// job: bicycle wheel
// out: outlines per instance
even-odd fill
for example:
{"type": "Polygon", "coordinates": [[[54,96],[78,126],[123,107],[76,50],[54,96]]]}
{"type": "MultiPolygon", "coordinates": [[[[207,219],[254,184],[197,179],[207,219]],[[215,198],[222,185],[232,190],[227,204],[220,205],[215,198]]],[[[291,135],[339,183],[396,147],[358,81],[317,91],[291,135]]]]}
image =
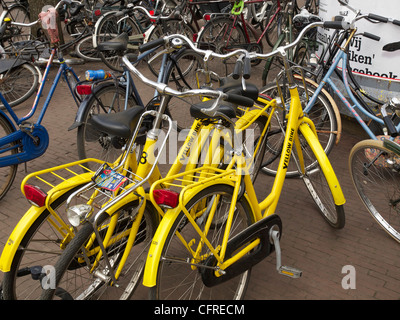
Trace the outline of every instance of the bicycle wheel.
{"type": "Polygon", "coordinates": [[[93,36],[92,34],[88,34],[88,35],[82,38],[76,45],[75,50],[77,55],[81,58],[88,62],[101,61],[100,55],[98,51],[93,46],[93,36]]]}
{"type": "Polygon", "coordinates": [[[283,4],[281,4],[281,9],[277,13],[277,3],[278,2],[274,1],[268,10],[266,15],[266,19],[263,20],[265,24],[263,30],[268,26],[265,36],[267,42],[269,46],[274,47],[279,37],[282,32],[282,27],[286,25],[286,19],[282,9],[283,4]]]}
{"type": "Polygon", "coordinates": [[[395,148],[388,148],[384,141],[372,140],[364,140],[357,143],[352,149],[350,153],[349,162],[350,173],[353,183],[360,198],[369,212],[379,225],[396,241],[400,242],[400,209],[399,205],[400,201],[400,156],[395,148]]]}
{"type": "MultiPolygon", "coordinates": [[[[171,20],[162,21],[154,28],[149,37],[148,42],[155,40],[167,35],[176,34],[181,34],[189,38],[189,39],[193,39],[193,36],[195,32],[190,24],[187,24],[185,21],[177,19],[169,19],[171,20]]],[[[155,55],[157,51],[145,57],[150,60],[147,64],[152,73],[156,76],[158,76],[160,72],[160,69],[162,61],[162,56],[160,56],[154,60],[150,59],[155,55]]]]}
{"type": "MultiPolygon", "coordinates": [[[[171,56],[170,60],[166,67],[164,82],[168,84],[171,88],[182,91],[199,88],[199,84],[196,77],[198,70],[203,69],[204,63],[203,57],[199,54],[189,49],[184,49],[176,55],[171,56]]],[[[190,128],[193,122],[193,119],[190,114],[190,105],[201,102],[200,96],[196,96],[181,98],[172,96],[169,101],[166,112],[172,119],[175,123],[178,131],[183,129],[190,128]]],[[[201,81],[201,75],[199,75],[199,81],[201,81]]]]}
{"type": "MultiPolygon", "coordinates": [[[[18,166],[17,164],[13,165],[7,166],[0,168],[0,201],[4,197],[9,190],[12,185],[16,175],[18,166]]],[[[7,136],[14,132],[14,130],[7,119],[2,115],[0,113],[0,136],[3,137],[7,136]]],[[[18,151],[14,142],[3,146],[0,149],[1,156],[4,157],[12,155],[17,153],[18,151]]]]}
{"type": "MultiPolygon", "coordinates": [[[[95,30],[95,38],[94,43],[97,47],[100,43],[112,40],[113,39],[122,33],[126,33],[130,37],[140,36],[142,33],[134,21],[129,16],[123,17],[117,15],[117,12],[112,12],[111,14],[105,15],[99,23],[95,30]]],[[[122,61],[121,63],[122,56],[114,50],[109,50],[107,51],[99,51],[99,56],[104,63],[111,69],[115,71],[123,72],[122,61]]],[[[139,44],[143,43],[143,38],[141,37],[135,40],[129,40],[128,51],[132,53],[137,51],[139,44]]]]}
{"type": "MultiPolygon", "coordinates": [[[[308,190],[320,213],[330,226],[337,229],[343,228],[345,224],[345,219],[344,206],[335,204],[331,189],[330,189],[325,175],[316,157],[311,149],[302,147],[303,156],[306,163],[313,163],[309,166],[305,166],[305,173],[301,176],[308,190]]],[[[300,140],[305,140],[299,130],[298,132],[300,140]]],[[[296,155],[292,153],[292,162],[296,161],[296,155]]]]}
{"type": "Polygon", "coordinates": [[[125,103],[127,109],[137,105],[136,99],[130,94],[128,101],[125,101],[126,88],[122,86],[116,86],[114,82],[107,82],[96,87],[93,93],[86,98],[85,109],[83,112],[82,122],[77,131],[77,146],[79,159],[94,158],[103,160],[112,163],[121,155],[122,149],[126,142],[123,138],[111,136],[94,128],[91,124],[91,116],[104,113],[115,113],[125,110],[125,103]]]}
{"type": "MultiPolygon", "coordinates": [[[[329,154],[335,143],[337,132],[337,123],[335,113],[325,94],[322,91],[317,97],[313,106],[306,116],[312,120],[316,128],[319,140],[326,154],[329,154]]],[[[286,111],[280,111],[275,113],[272,120],[262,167],[262,172],[270,175],[275,176],[283,144],[286,126],[286,111]]],[[[296,80],[302,105],[305,106],[314,93],[316,88],[312,84],[307,82],[307,92],[304,88],[303,83],[296,80]]],[[[259,91],[271,98],[279,96],[276,85],[270,84],[259,91]]],[[[294,177],[299,175],[297,168],[293,163],[289,163],[287,177],[294,177]]],[[[281,87],[286,106],[290,103],[290,95],[288,91],[288,84],[281,87]]],[[[316,163],[311,162],[306,164],[309,169],[316,163]]],[[[308,148],[308,145],[301,141],[302,148],[308,148]]]]}
{"type": "MultiPolygon", "coordinates": [[[[10,271],[4,273],[3,284],[3,298],[6,300],[26,300],[34,300],[39,298],[42,291],[41,280],[40,276],[46,266],[54,266],[60,255],[63,250],[60,246],[65,240],[65,234],[62,230],[55,228],[54,219],[48,209],[44,209],[34,222],[26,232],[13,259],[10,271]]],[[[54,201],[50,205],[57,215],[68,225],[70,225],[66,219],[66,201],[71,194],[81,186],[78,186],[63,193],[54,201]]]]}
{"type": "MultiPolygon", "coordinates": [[[[247,42],[242,27],[237,23],[234,24],[234,20],[228,17],[217,17],[212,19],[206,23],[203,30],[199,35],[197,42],[200,49],[209,50],[222,54],[226,54],[240,48],[244,48],[247,42]]],[[[223,61],[216,59],[209,61],[209,69],[215,72],[222,77],[227,75],[233,72],[236,61],[235,57],[223,61]]]]}
{"type": "MultiPolygon", "coordinates": [[[[31,27],[27,27],[11,25],[11,39],[7,35],[2,42],[3,47],[7,47],[11,42],[26,40],[30,39],[31,33],[31,27]]],[[[7,13],[6,18],[10,18],[12,21],[26,24],[30,22],[29,11],[25,6],[19,4],[15,4],[10,6],[7,13]]]]}
{"type": "MultiPolygon", "coordinates": [[[[37,70],[33,66],[28,63],[23,64],[6,72],[0,74],[0,90],[4,97],[6,99],[10,106],[15,106],[25,101],[29,98],[36,92],[39,82],[39,76],[37,70]]],[[[4,107],[4,105],[0,103],[0,107],[4,107]]]]}
{"type": "Polygon", "coordinates": [[[41,299],[45,300],[52,299],[77,299],[81,300],[106,299],[130,299],[140,282],[144,268],[148,249],[156,228],[155,213],[152,207],[146,206],[145,210],[136,234],[136,238],[122,271],[116,283],[112,282],[109,269],[104,256],[96,263],[96,257],[100,249],[98,245],[99,241],[103,241],[109,228],[112,228],[110,242],[106,249],[110,264],[114,268],[118,267],[128,240],[132,225],[136,218],[137,213],[138,201],[134,201],[124,205],[115,212],[109,214],[105,213],[99,217],[98,228],[101,239],[94,239],[93,226],[89,221],[83,225],[55,265],[56,281],[57,289],[43,290],[41,299]]]}
{"type": "MultiPolygon", "coordinates": [[[[213,300],[228,299],[240,299],[244,297],[250,277],[250,269],[230,280],[213,287],[206,287],[202,280],[201,271],[205,268],[200,267],[210,255],[208,247],[204,245],[199,255],[200,258],[195,261],[187,246],[189,242],[194,244],[193,248],[196,252],[197,245],[202,243],[198,234],[188,220],[182,211],[177,217],[167,236],[162,252],[157,273],[156,286],[152,287],[150,293],[152,299],[209,299],[213,300]]],[[[194,210],[200,210],[213,203],[219,195],[218,207],[213,217],[207,238],[216,249],[221,243],[233,191],[231,186],[218,184],[205,188],[194,196],[185,207],[194,214],[194,210]]],[[[245,197],[241,197],[236,206],[230,238],[254,222],[250,206],[245,197]]],[[[206,222],[201,216],[195,219],[202,231],[206,222]]]]}

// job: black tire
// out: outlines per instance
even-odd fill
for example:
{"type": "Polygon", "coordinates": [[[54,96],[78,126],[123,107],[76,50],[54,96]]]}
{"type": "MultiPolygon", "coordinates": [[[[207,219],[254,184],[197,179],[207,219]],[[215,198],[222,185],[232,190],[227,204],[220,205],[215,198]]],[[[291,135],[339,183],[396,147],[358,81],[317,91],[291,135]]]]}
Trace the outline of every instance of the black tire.
{"type": "MultiPolygon", "coordinates": [[[[13,259],[10,271],[4,273],[3,282],[3,298],[6,300],[37,300],[42,292],[41,279],[34,279],[30,271],[34,266],[41,273],[40,268],[47,266],[54,266],[62,251],[60,245],[64,239],[64,236],[57,232],[51,224],[51,216],[49,210],[45,209],[29,228],[25,234],[13,259]]],[[[67,224],[65,209],[65,203],[68,198],[80,186],[65,192],[52,203],[50,205],[67,224]]]]}
{"type": "MultiPolygon", "coordinates": [[[[345,216],[344,205],[336,205],[330,188],[328,184],[327,179],[322,169],[313,152],[308,148],[302,148],[303,152],[304,158],[308,160],[307,163],[312,163],[313,165],[305,168],[305,173],[301,176],[313,200],[317,206],[318,210],[325,220],[332,228],[339,229],[343,228],[345,225],[345,216]]],[[[300,130],[298,135],[301,135],[300,130]]]]}
{"type": "Polygon", "coordinates": [[[97,49],[93,47],[93,36],[92,34],[88,34],[88,35],[79,40],[75,48],[76,53],[78,56],[86,61],[90,62],[101,61],[101,58],[97,49]]]}
{"type": "MultiPolygon", "coordinates": [[[[77,144],[79,159],[94,158],[112,162],[116,160],[122,153],[122,148],[127,140],[119,137],[112,137],[105,133],[99,131],[92,126],[90,122],[91,117],[96,114],[113,113],[119,112],[125,110],[125,98],[126,88],[122,86],[116,86],[114,82],[110,81],[98,86],[90,96],[86,97],[87,101],[86,108],[83,112],[83,119],[82,124],[78,127],[77,136],[77,144]]],[[[127,109],[137,105],[136,99],[130,94],[127,105],[127,109]]]]}
{"type": "MultiPolygon", "coordinates": [[[[96,251],[91,255],[88,250],[87,259],[83,259],[83,248],[87,245],[93,235],[93,226],[89,221],[83,224],[74,238],[63,253],[55,265],[56,289],[51,288],[43,291],[41,299],[45,300],[54,299],[130,299],[140,282],[144,268],[148,249],[156,228],[156,214],[153,207],[147,205],[136,238],[126,263],[118,281],[118,286],[111,285],[111,279],[106,283],[95,276],[96,272],[103,273],[103,279],[107,277],[107,265],[103,256],[96,266],[92,265],[97,253],[99,238],[89,247],[96,251]],[[87,263],[91,264],[88,269],[87,263]],[[89,271],[92,267],[94,270],[89,271]]],[[[138,206],[138,200],[126,204],[116,212],[109,215],[105,213],[98,218],[98,229],[101,236],[105,235],[111,219],[116,218],[117,225],[113,232],[113,239],[122,236],[107,247],[107,254],[114,258],[111,262],[115,268],[121,261],[122,255],[134,217],[130,216],[138,206]]]]}
{"type": "MultiPolygon", "coordinates": [[[[176,19],[169,19],[165,21],[163,20],[154,28],[149,37],[148,42],[155,40],[167,35],[177,34],[181,34],[185,36],[190,39],[192,39],[195,32],[192,26],[186,23],[182,20],[176,19]]],[[[162,56],[160,56],[153,61],[147,63],[148,67],[154,75],[158,77],[160,72],[160,68],[162,61],[162,56]]],[[[145,57],[149,60],[157,53],[157,51],[145,57]]],[[[161,50],[165,48],[162,46],[161,50]]]]}
{"type": "MultiPolygon", "coordinates": [[[[15,42],[30,39],[31,33],[31,27],[26,27],[13,25],[11,28],[11,37],[5,37],[1,42],[3,47],[7,48],[12,42],[15,42]]],[[[18,4],[14,4],[9,7],[6,18],[10,18],[12,21],[22,23],[30,23],[30,17],[28,9],[24,5],[18,4]]]]}
{"type": "Polygon", "coordinates": [[[352,148],[349,158],[349,165],[351,178],[357,192],[361,200],[369,212],[378,224],[396,241],[400,243],[400,221],[399,216],[400,182],[400,156],[394,147],[390,149],[385,145],[383,141],[375,140],[364,140],[359,142],[352,148]]]}
{"type": "MultiPolygon", "coordinates": [[[[13,165],[7,166],[0,168],[0,200],[4,197],[9,190],[12,185],[16,175],[18,166],[17,164],[13,165]]],[[[4,116],[0,114],[0,136],[4,137],[9,135],[15,131],[9,122],[4,116]]],[[[1,157],[9,156],[18,153],[18,145],[14,142],[12,142],[6,145],[5,145],[0,148],[0,152],[1,157]]]]}
{"type": "MultiPolygon", "coordinates": [[[[207,22],[197,41],[199,49],[211,50],[217,53],[225,54],[240,48],[246,48],[247,41],[246,40],[245,34],[241,25],[237,23],[234,26],[233,19],[227,17],[216,17],[207,22]]],[[[209,62],[209,68],[221,77],[225,76],[233,72],[236,61],[235,57],[222,61],[219,59],[214,59],[209,62]]]]}
{"type": "MultiPolygon", "coordinates": [[[[103,42],[109,41],[113,39],[122,33],[126,33],[130,36],[141,35],[142,33],[139,28],[136,24],[130,17],[126,17],[122,19],[123,17],[116,15],[116,11],[114,13],[106,15],[102,19],[95,31],[95,42],[96,46],[103,42]]],[[[99,51],[99,56],[104,63],[111,69],[119,72],[123,72],[122,59],[123,53],[133,53],[137,51],[139,44],[143,43],[143,38],[128,43],[135,48],[130,49],[126,52],[119,52],[111,50],[109,51],[99,51]]]]}
{"type": "MultiPolygon", "coordinates": [[[[203,68],[204,63],[203,56],[189,49],[184,49],[177,54],[172,56],[166,67],[167,68],[163,82],[168,84],[172,88],[181,91],[193,89],[198,89],[198,84],[196,78],[196,71],[203,68]]],[[[171,96],[170,100],[169,100],[166,112],[172,119],[175,123],[178,131],[185,129],[189,129],[193,123],[193,119],[190,114],[190,105],[201,102],[201,97],[195,96],[182,98],[171,96]]],[[[201,73],[199,76],[201,82],[201,73]]]]}
{"type": "MultiPolygon", "coordinates": [[[[185,263],[185,261],[192,261],[193,256],[188,251],[177,237],[176,231],[179,230],[179,235],[188,241],[192,239],[196,249],[199,242],[199,235],[188,222],[185,215],[182,211],[176,219],[166,238],[163,248],[157,274],[156,286],[152,287],[150,293],[150,298],[163,300],[170,299],[210,299],[214,300],[227,299],[243,299],[250,277],[250,269],[228,281],[210,288],[204,286],[202,278],[199,274],[199,267],[194,267],[189,263],[185,263]]],[[[201,208],[216,199],[213,196],[220,195],[218,209],[224,209],[224,203],[230,203],[233,191],[233,187],[222,184],[217,184],[206,188],[196,194],[188,203],[185,207],[189,210],[202,202],[201,208]]],[[[235,216],[232,236],[245,228],[254,222],[252,213],[250,206],[245,197],[241,197],[237,205],[240,209],[235,216]]],[[[223,230],[226,220],[225,212],[221,215],[216,212],[207,237],[215,248],[221,239],[217,239],[217,234],[221,236],[219,231],[223,230]]],[[[209,254],[207,254],[208,248],[204,246],[200,255],[204,259],[196,262],[201,265],[209,254]]],[[[201,221],[201,216],[196,220],[202,230],[205,221],[201,221]]]]}
{"type": "MultiPolygon", "coordinates": [[[[337,133],[337,123],[335,113],[327,97],[321,92],[318,96],[316,101],[307,115],[315,124],[319,140],[326,154],[329,154],[334,146],[337,133]]],[[[272,120],[268,138],[266,151],[264,157],[264,161],[261,171],[269,175],[275,176],[283,144],[284,134],[281,129],[281,125],[286,129],[284,120],[286,115],[286,111],[280,111],[272,120]]],[[[272,98],[278,97],[277,89],[275,84],[270,84],[260,90],[260,93],[272,98]]],[[[302,83],[298,83],[299,94],[304,108],[307,103],[307,97],[306,92],[302,83]]],[[[299,176],[297,168],[291,160],[287,173],[287,177],[295,177],[299,176]]],[[[286,104],[290,102],[290,95],[287,90],[287,84],[282,90],[286,104]]],[[[307,83],[308,98],[311,98],[316,88],[309,83],[307,83]]],[[[310,169],[315,163],[307,161],[306,165],[310,169]]],[[[302,147],[308,147],[308,144],[302,144],[302,147]]]]}
{"type": "MultiPolygon", "coordinates": [[[[0,83],[0,90],[5,99],[10,106],[15,106],[25,101],[33,95],[36,91],[38,87],[39,83],[39,76],[38,72],[35,67],[28,63],[24,63],[24,64],[7,71],[0,75],[1,82],[0,83]]],[[[4,108],[4,105],[0,103],[0,107],[4,108]]]]}

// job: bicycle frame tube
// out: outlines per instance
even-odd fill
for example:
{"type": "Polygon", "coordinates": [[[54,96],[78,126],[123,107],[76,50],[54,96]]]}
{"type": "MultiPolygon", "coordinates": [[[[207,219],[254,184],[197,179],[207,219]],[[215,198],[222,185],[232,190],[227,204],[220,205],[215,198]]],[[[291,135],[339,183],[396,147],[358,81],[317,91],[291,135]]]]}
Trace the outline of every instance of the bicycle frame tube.
{"type": "MultiPolygon", "coordinates": [[[[355,97],[350,88],[347,77],[347,69],[346,67],[348,58],[346,53],[342,50],[340,50],[334,60],[328,71],[320,83],[314,94],[311,98],[303,112],[307,113],[311,109],[316,101],[317,97],[321,91],[325,84],[328,84],[340,98],[348,110],[352,113],[354,117],[366,132],[371,138],[376,140],[377,138],[373,132],[369,128],[356,110],[356,108],[363,114],[377,122],[381,124],[384,124],[383,120],[377,117],[366,110],[362,107],[355,97]],[[342,63],[342,71],[343,81],[344,87],[353,105],[349,101],[343,94],[335,84],[332,80],[331,77],[335,70],[338,66],[341,61],[342,63]]],[[[396,127],[399,132],[400,129],[400,125],[396,127]]]]}

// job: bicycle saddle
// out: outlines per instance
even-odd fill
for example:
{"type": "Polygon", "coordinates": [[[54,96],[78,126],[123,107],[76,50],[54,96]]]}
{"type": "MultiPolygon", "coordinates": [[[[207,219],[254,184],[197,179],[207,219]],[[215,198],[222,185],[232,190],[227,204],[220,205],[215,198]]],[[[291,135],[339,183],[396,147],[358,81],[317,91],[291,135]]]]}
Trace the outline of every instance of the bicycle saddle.
{"type": "Polygon", "coordinates": [[[103,51],[123,51],[127,49],[128,42],[129,38],[127,33],[123,32],[115,38],[109,41],[103,42],[99,44],[98,45],[98,50],[103,51]]]}
{"type": "Polygon", "coordinates": [[[90,120],[90,124],[98,130],[109,134],[127,139],[131,137],[140,117],[144,110],[144,108],[140,106],[133,106],[133,107],[124,111],[110,114],[101,114],[93,115],[90,120]]]}

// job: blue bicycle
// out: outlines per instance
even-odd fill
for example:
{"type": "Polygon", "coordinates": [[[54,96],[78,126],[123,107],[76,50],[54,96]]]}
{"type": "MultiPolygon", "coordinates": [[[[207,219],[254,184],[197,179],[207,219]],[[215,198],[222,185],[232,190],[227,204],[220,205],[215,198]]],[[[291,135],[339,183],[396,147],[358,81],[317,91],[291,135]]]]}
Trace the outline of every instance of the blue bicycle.
{"type": "MultiPolygon", "coordinates": [[[[376,140],[387,131],[390,135],[400,135],[400,124],[398,119],[393,119],[388,115],[377,114],[374,109],[379,111],[383,102],[365,92],[353,76],[349,62],[349,47],[355,35],[361,35],[370,39],[378,41],[380,38],[373,34],[367,32],[357,33],[356,22],[362,19],[366,19],[375,22],[385,23],[389,22],[400,26],[400,21],[386,18],[372,13],[366,14],[359,13],[351,24],[342,21],[342,17],[336,17],[337,30],[332,38],[329,46],[325,49],[315,70],[305,70],[315,76],[316,81],[308,80],[303,82],[301,77],[295,79],[298,84],[304,111],[315,123],[319,140],[327,155],[339,141],[341,136],[341,121],[340,116],[333,106],[329,92],[337,94],[344,106],[354,117],[371,139],[376,140]],[[345,92],[336,85],[333,79],[335,73],[343,83],[345,92]],[[377,107],[372,107],[368,104],[373,104],[377,107]],[[367,123],[364,119],[368,119],[367,123]]],[[[272,123],[275,128],[276,135],[274,139],[269,139],[271,145],[267,145],[268,155],[264,157],[263,172],[273,176],[276,172],[276,159],[283,141],[282,129],[285,125],[285,110],[282,114],[278,116],[276,123],[272,123]]],[[[289,95],[289,89],[285,76],[282,72],[279,90],[274,82],[259,91],[272,97],[280,96],[282,101],[286,102],[289,95]]],[[[292,168],[288,169],[288,175],[297,176],[297,171],[294,163],[292,168]]],[[[349,6],[348,1],[339,0],[340,4],[349,6]]],[[[304,68],[293,65],[298,70],[304,68]]],[[[309,166],[314,164],[310,159],[309,166]]],[[[394,112],[392,117],[397,118],[394,112]]]]}
{"type": "MultiPolygon", "coordinates": [[[[25,163],[34,159],[44,154],[49,144],[49,136],[47,130],[41,123],[57,86],[61,78],[64,78],[78,107],[82,98],[75,91],[75,86],[79,79],[72,67],[68,66],[56,42],[52,38],[51,45],[51,52],[43,76],[42,81],[37,92],[33,105],[29,113],[22,117],[18,117],[2,94],[0,92],[0,100],[8,113],[0,109],[0,199],[2,199],[11,187],[16,175],[18,164],[25,163]],[[51,65],[57,56],[60,65],[59,69],[36,122],[28,122],[36,112],[43,89],[48,78],[51,65]]],[[[27,24],[12,22],[13,25],[20,26],[32,26],[40,20],[27,24]]],[[[54,8],[56,9],[64,2],[62,1],[54,8]]]]}

